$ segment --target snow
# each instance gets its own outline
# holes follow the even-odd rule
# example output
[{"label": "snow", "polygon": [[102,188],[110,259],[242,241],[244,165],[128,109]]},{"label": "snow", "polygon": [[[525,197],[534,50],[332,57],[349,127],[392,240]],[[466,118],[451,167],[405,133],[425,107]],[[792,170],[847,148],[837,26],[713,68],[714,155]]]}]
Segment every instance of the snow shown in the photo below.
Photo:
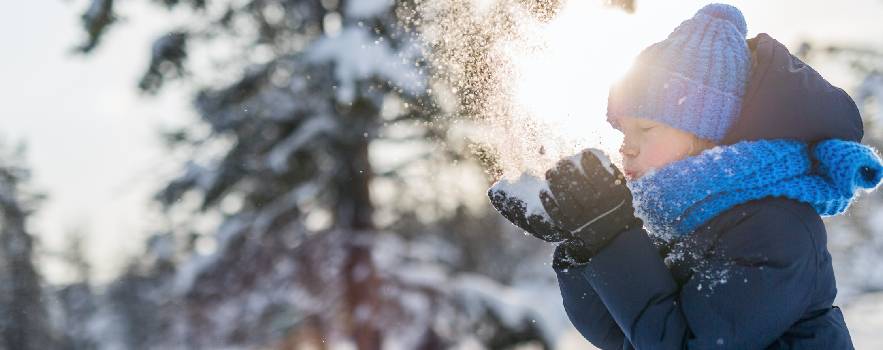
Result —
[{"label": "snow", "polygon": [[[596,156],[607,171],[609,172],[612,176],[614,172],[614,168],[609,158],[602,150],[595,148],[589,148],[588,150]],[[573,156],[571,160],[575,163],[585,176],[586,172],[582,168],[580,158],[573,159]]]},{"label": "snow", "polygon": [[372,38],[367,29],[353,26],[347,26],[337,36],[320,38],[308,52],[308,59],[315,63],[333,62],[335,78],[339,84],[337,91],[337,99],[341,102],[352,102],[356,96],[357,82],[374,77],[387,81],[411,94],[417,94],[425,90],[426,83],[424,74],[414,64],[416,55],[419,51],[416,43],[405,44],[403,51],[396,54],[386,41]]},{"label": "snow", "polygon": [[308,143],[322,133],[334,130],[337,126],[333,119],[324,115],[311,118],[308,120],[292,134],[285,139],[281,141],[268,153],[266,161],[271,169],[278,173],[285,173],[288,169],[288,162],[291,155],[301,149],[302,146]]},{"label": "snow", "polygon": [[[424,324],[433,320],[435,314],[447,310],[435,304],[439,301],[429,302],[425,295],[410,290],[434,289],[446,295],[446,299],[454,301],[457,308],[461,308],[473,322],[490,312],[510,329],[520,329],[527,326],[535,327],[542,335],[543,339],[555,349],[560,349],[562,340],[569,334],[574,339],[571,344],[587,344],[581,337],[573,335],[574,330],[566,316],[555,276],[547,266],[537,263],[525,268],[512,285],[504,284],[487,276],[469,272],[456,272],[445,266],[446,254],[436,255],[424,249],[441,244],[443,252],[448,249],[442,241],[422,237],[407,241],[393,233],[378,233],[373,246],[374,251],[372,255],[378,272],[383,276],[392,277],[395,286],[408,286],[404,288],[386,288],[381,291],[387,296],[398,299],[408,310],[408,314],[415,318],[408,322],[417,330]],[[384,349],[414,348],[418,337],[403,328],[394,339],[385,340]],[[465,342],[451,348],[469,348],[481,349],[485,347]],[[548,260],[547,254],[541,254],[537,259]]]},{"label": "snow", "polygon": [[420,263],[410,263],[406,265],[397,267],[395,274],[398,278],[398,279],[411,285],[418,286],[433,287],[446,282],[448,277],[446,271],[440,266],[436,264]]},{"label": "snow", "polygon": [[265,205],[254,219],[251,230],[251,234],[256,235],[262,235],[268,232],[272,224],[277,220],[280,215],[291,212],[296,212],[300,206],[305,204],[306,201],[316,198],[321,187],[313,182],[307,182],[297,186],[284,195],[281,196],[270,203]]},{"label": "snow", "polygon": [[[550,280],[551,284],[547,284],[535,278],[528,280],[523,280],[513,285],[512,288],[522,295],[529,303],[530,307],[536,318],[532,319],[544,336],[545,340],[551,344],[553,348],[560,348],[562,339],[568,331],[574,329],[572,324],[566,314],[560,295],[556,277]],[[592,345],[587,349],[594,349]],[[586,349],[588,348],[584,346],[580,349]],[[551,293],[555,297],[550,297]]]},{"label": "snow", "polygon": [[518,179],[511,181],[507,179],[502,179],[493,185],[492,188],[495,191],[501,191],[507,194],[507,196],[517,198],[523,201],[526,207],[526,216],[530,216],[534,214],[538,215],[547,220],[551,221],[543,206],[539,196],[541,190],[550,191],[547,182],[539,178],[524,172]]},{"label": "snow", "polygon": [[[720,146],[716,146],[711,148],[710,148],[700,153],[702,153],[710,155],[713,157],[713,160],[717,161],[722,159],[722,155],[725,149],[724,147]],[[736,152],[736,149],[731,151]]]},{"label": "snow", "polygon": [[473,309],[481,309],[480,304],[485,305],[494,311],[501,321],[513,329],[517,329],[523,326],[528,322],[535,324],[542,333],[545,341],[555,348],[557,342],[568,329],[569,321],[563,313],[563,308],[558,290],[556,285],[533,285],[505,286],[485,276],[467,273],[462,273],[452,281],[452,285],[459,295],[466,298],[467,304],[474,304]]},{"label": "snow", "polygon": [[851,336],[856,349],[883,349],[883,323],[883,292],[878,292],[865,295],[855,300],[843,308],[844,317]]},{"label": "snow", "polygon": [[190,291],[198,277],[207,269],[215,265],[218,260],[222,258],[226,251],[227,244],[236,236],[246,233],[247,222],[239,218],[232,218],[225,221],[219,229],[217,234],[218,248],[210,254],[195,254],[192,258],[187,260],[179,265],[174,278],[172,290],[175,295],[182,295]]},{"label": "snow", "polygon": [[374,17],[381,15],[390,9],[394,2],[393,0],[357,0],[353,1],[347,1],[344,10],[345,15],[350,18],[360,18],[362,19]]},{"label": "snow", "polygon": [[[540,199],[540,192],[543,191],[551,192],[546,181],[527,172],[523,172],[515,181],[504,178],[492,185],[491,189],[494,191],[500,191],[507,194],[507,196],[516,198],[524,202],[526,207],[525,216],[538,215],[548,221],[552,221],[544,208]],[[614,168],[610,160],[603,151],[593,148],[589,148],[585,150],[593,153],[599,160],[607,172],[612,175],[614,174]],[[567,158],[583,175],[587,175],[581,164],[582,151]]]},{"label": "snow", "polygon": [[193,182],[197,188],[204,190],[211,187],[217,179],[217,172],[210,168],[199,164],[194,161],[188,161],[185,165],[185,175],[181,177],[181,182]]},{"label": "snow", "polygon": [[[486,303],[500,318],[502,322],[512,329],[516,329],[521,327],[523,321],[530,318],[527,314],[529,310],[523,306],[531,304],[515,291],[505,289],[500,286],[494,281],[484,276],[471,274],[463,274],[456,279],[453,285],[456,290],[464,296],[471,299],[472,302],[479,303]],[[478,310],[482,308],[476,304],[472,309]]]}]

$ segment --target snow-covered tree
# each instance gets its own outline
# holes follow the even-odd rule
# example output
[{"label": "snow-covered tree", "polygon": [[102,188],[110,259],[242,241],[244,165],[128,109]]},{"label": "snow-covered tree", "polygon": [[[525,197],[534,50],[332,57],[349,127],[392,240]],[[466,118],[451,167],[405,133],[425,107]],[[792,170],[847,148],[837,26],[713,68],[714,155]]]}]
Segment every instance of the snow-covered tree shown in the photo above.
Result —
[{"label": "snow-covered tree", "polygon": [[[563,326],[559,300],[547,297],[556,291],[553,279],[518,289],[500,283],[501,277],[528,274],[511,261],[545,266],[524,256],[526,244],[511,249],[516,233],[500,221],[470,214],[461,204],[441,205],[453,195],[434,178],[447,168],[466,167],[482,173],[451,126],[460,110],[444,106],[437,91],[451,82],[425,59],[428,48],[413,28],[421,21],[417,1],[363,0],[284,1],[280,0],[222,1],[164,1],[160,2],[174,11],[193,10],[190,25],[172,29],[153,43],[150,63],[138,85],[144,92],[157,93],[173,78],[194,82],[198,124],[165,133],[171,152],[192,152],[179,177],[171,180],[156,196],[167,212],[194,219],[151,238],[144,256],[136,258],[125,274],[105,288],[89,318],[104,337],[98,347],[257,347],[302,348],[309,344],[320,349],[346,342],[360,349],[401,348],[437,349],[480,344],[494,349],[532,341],[550,349]],[[116,17],[112,0],[94,0],[83,18],[88,37],[82,52],[92,50]],[[191,61],[211,45],[226,45],[228,55],[210,76],[200,76]],[[218,218],[217,228],[199,232],[193,223],[200,218]],[[379,200],[375,190],[385,183],[387,200]],[[425,176],[413,177],[412,171],[422,171]]]}]

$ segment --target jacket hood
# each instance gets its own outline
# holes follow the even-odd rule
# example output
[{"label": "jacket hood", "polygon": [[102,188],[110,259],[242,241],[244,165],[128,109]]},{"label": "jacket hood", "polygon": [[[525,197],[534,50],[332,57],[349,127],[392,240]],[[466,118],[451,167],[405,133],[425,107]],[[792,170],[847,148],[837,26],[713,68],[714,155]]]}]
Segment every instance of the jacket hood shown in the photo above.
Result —
[{"label": "jacket hood", "polygon": [[860,142],[863,136],[863,126],[859,111],[851,97],[842,89],[832,85],[812,68],[790,53],[785,46],[765,33],[761,33],[748,41],[752,56],[752,66],[739,117],[730,128],[721,143],[727,145],[745,140],[774,139],[791,139],[811,143],[827,139],[838,139]]}]

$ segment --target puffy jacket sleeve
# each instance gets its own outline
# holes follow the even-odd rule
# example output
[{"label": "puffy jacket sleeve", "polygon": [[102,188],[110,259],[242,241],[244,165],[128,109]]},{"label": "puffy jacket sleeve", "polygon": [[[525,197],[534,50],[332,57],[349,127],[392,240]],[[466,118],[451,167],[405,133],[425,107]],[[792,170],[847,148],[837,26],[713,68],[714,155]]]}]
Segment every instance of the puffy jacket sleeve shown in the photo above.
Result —
[{"label": "puffy jacket sleeve", "polygon": [[[557,276],[565,310],[571,322],[584,338],[600,349],[623,349],[624,336],[620,328],[614,321],[606,307],[585,277],[585,265],[577,266],[562,266],[558,264],[552,264]],[[562,247],[558,246],[555,253],[557,259],[562,253]]]},{"label": "puffy jacket sleeve", "polygon": [[714,248],[701,258],[703,262],[680,289],[642,228],[624,231],[608,246],[591,259],[582,273],[591,284],[628,340],[638,349],[762,349],[773,342],[801,317],[809,304],[815,283],[817,262],[813,233],[805,216],[798,215],[793,209],[783,205],[764,205],[720,234]]}]

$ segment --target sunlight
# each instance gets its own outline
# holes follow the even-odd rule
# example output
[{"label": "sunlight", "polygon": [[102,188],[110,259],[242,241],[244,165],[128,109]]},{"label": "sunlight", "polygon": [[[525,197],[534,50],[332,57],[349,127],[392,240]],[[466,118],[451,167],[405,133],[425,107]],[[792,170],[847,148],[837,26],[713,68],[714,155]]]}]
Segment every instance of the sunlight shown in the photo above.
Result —
[{"label": "sunlight", "polygon": [[667,14],[657,13],[647,16],[630,15],[620,10],[604,6],[599,2],[569,1],[554,20],[537,31],[538,41],[543,42],[540,50],[514,50],[507,52],[512,60],[517,79],[514,88],[515,103],[537,121],[555,128],[554,132],[576,148],[600,147],[617,160],[617,151],[622,135],[606,123],[606,102],[609,85],[625,73],[638,53],[654,39],[662,40],[667,30],[660,36],[661,25],[666,25]]}]

